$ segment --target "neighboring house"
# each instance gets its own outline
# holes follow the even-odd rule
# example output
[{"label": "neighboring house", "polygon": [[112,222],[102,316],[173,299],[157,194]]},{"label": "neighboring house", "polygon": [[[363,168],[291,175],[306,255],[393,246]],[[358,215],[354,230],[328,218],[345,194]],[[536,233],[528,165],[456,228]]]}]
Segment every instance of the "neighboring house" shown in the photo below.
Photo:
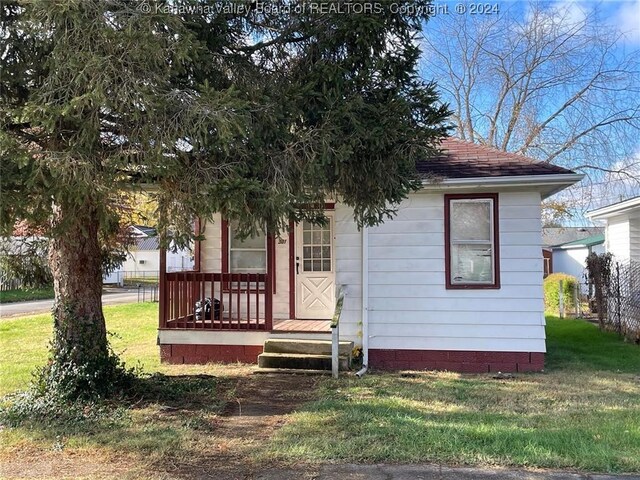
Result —
[{"label": "neighboring house", "polygon": [[[211,361],[255,362],[268,339],[330,339],[329,320],[333,316],[337,286],[346,293],[340,323],[340,338],[362,347],[366,366],[385,369],[440,369],[469,372],[542,370],[546,348],[542,281],[543,263],[542,254],[541,200],[579,181],[583,176],[559,167],[454,139],[446,139],[440,156],[417,164],[418,173],[424,178],[423,188],[403,201],[394,218],[377,227],[359,230],[353,220],[353,210],[339,201],[326,203],[327,226],[316,226],[306,222],[291,226],[281,237],[259,236],[242,241],[234,236],[234,227],[219,216],[206,229],[207,237],[196,248],[196,273],[164,273],[161,265],[159,345],[163,362],[200,363]],[[194,314],[194,303],[205,296],[220,300],[210,314]]]},{"label": "neighboring house", "polygon": [[586,258],[592,253],[601,254],[605,252],[604,245],[605,237],[603,233],[558,245],[552,247],[553,255],[553,272],[559,272],[566,273],[577,278],[582,287],[582,293],[586,292],[588,288],[588,282],[586,276]]},{"label": "neighboring house", "polygon": [[586,258],[591,252],[604,253],[604,229],[600,227],[550,227],[543,229],[543,252],[545,260],[545,277],[551,273],[565,273],[576,277],[582,284],[586,283],[584,276],[586,265]]},{"label": "neighboring house", "polygon": [[614,255],[618,261],[640,261],[640,197],[633,198],[587,212],[586,217],[594,221],[604,221],[606,225],[605,228],[605,250]]},{"label": "neighboring house", "polygon": [[[103,278],[104,283],[122,284],[126,278],[157,278],[160,267],[160,251],[159,238],[154,228],[138,225],[128,227],[134,243],[129,247],[126,260],[118,270]],[[190,250],[180,250],[173,252],[169,250],[165,252],[166,256],[166,271],[178,271],[191,270],[193,266],[193,258]]]},{"label": "neighboring house", "polygon": [[607,281],[607,286],[604,290],[605,303],[601,308],[606,312],[605,321],[609,326],[625,336],[629,340],[640,344],[640,197],[636,197],[600,208],[587,213],[587,217],[596,222],[601,221],[605,222],[605,252],[612,254],[615,262],[611,269],[611,276]]}]

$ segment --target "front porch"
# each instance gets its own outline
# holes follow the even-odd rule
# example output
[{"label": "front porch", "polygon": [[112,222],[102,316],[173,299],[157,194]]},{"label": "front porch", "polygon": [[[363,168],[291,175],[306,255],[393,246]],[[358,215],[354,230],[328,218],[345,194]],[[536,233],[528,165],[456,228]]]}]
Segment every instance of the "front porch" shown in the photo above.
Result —
[{"label": "front porch", "polygon": [[[330,320],[303,320],[282,318],[273,319],[273,297],[270,291],[272,283],[270,274],[203,273],[187,272],[163,273],[160,278],[160,325],[158,335],[162,362],[183,364],[181,363],[201,364],[212,362],[227,362],[258,363],[258,357],[262,354],[270,338],[290,339],[296,341],[329,341],[331,333]],[[212,299],[210,309],[202,309],[202,299]]]},{"label": "front porch", "polygon": [[[272,283],[270,274],[208,273],[189,271],[187,272],[164,272],[160,279],[160,329],[231,331],[261,331],[279,333],[330,333],[330,320],[273,319],[273,299],[270,293]],[[211,299],[208,310],[202,301],[206,299]]]},{"label": "front porch", "polygon": [[[328,224],[317,226],[304,221],[299,224],[291,224],[288,232],[282,232],[278,237],[262,234],[243,240],[235,236],[233,225],[218,214],[205,230],[207,238],[195,243],[193,271],[166,272],[164,251],[160,255],[160,297],[158,342],[161,348],[162,361],[172,363],[241,362],[258,364],[258,355],[277,356],[285,352],[269,352],[269,342],[282,340],[301,343],[295,348],[330,348],[332,331],[330,324],[334,313],[336,276],[334,245],[334,213],[328,204]],[[200,231],[199,221],[195,228],[197,235]],[[293,356],[306,355],[297,351]]]}]

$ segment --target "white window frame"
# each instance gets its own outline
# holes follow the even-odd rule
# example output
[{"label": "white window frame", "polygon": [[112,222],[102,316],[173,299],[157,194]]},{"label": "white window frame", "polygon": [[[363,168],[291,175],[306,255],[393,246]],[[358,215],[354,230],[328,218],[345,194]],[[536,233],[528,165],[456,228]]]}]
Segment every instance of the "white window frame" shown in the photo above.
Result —
[{"label": "white window frame", "polygon": [[[232,242],[234,227],[233,222],[228,222],[228,237],[227,241],[228,247],[228,259],[229,273],[237,273],[266,274],[268,270],[268,248],[267,235],[264,235],[264,248],[233,247]],[[264,269],[255,269],[257,268],[233,270],[231,257],[233,252],[264,252],[265,264]]]}]

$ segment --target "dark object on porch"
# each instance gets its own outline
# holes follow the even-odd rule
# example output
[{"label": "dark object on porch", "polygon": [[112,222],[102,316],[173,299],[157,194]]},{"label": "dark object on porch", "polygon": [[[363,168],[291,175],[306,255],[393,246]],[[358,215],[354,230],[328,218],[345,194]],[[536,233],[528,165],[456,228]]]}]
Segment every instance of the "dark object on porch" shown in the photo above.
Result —
[{"label": "dark object on porch", "polygon": [[220,302],[216,297],[212,300],[209,296],[203,300],[197,301],[195,304],[195,319],[199,321],[203,320],[211,320],[212,318],[211,311],[212,313],[212,304],[213,306],[213,315],[215,320],[219,320],[221,307],[220,306]]}]

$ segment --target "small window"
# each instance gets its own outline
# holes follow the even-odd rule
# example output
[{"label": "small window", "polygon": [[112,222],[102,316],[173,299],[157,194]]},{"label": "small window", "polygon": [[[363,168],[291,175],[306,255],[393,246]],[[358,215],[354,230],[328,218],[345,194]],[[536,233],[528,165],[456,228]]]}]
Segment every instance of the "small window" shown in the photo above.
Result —
[{"label": "small window", "polygon": [[234,223],[229,223],[229,272],[234,273],[266,273],[267,265],[267,243],[266,236],[262,233],[242,240],[238,238],[234,234],[236,230]]},{"label": "small window", "polygon": [[496,226],[498,221],[497,194],[488,195],[445,195],[445,212],[446,262],[447,288],[499,288],[498,251]]}]

